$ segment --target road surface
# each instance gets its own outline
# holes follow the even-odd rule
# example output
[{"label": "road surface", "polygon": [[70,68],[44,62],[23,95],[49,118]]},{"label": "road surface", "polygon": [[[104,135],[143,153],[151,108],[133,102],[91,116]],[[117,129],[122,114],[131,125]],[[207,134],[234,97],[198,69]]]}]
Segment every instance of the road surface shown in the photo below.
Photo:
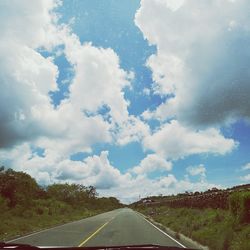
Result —
[{"label": "road surface", "polygon": [[143,216],[132,210],[127,208],[115,210],[77,221],[69,223],[19,238],[8,242],[15,243],[19,243],[28,244],[36,246],[108,246],[129,245],[152,244],[158,244],[164,246],[185,247],[157,228],[143,217]]}]

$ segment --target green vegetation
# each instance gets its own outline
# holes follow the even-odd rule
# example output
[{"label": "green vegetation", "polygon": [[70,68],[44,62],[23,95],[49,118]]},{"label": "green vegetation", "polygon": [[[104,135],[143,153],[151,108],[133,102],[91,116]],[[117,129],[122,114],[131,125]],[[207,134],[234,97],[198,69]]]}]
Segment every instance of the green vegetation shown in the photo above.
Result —
[{"label": "green vegetation", "polygon": [[229,198],[229,206],[230,210],[234,217],[237,223],[250,223],[250,192],[236,192],[232,194],[231,194]]},{"label": "green vegetation", "polygon": [[117,199],[112,197],[108,198],[99,198],[95,188],[93,186],[87,187],[76,184],[54,184],[44,188],[40,187],[32,177],[25,173],[21,172],[17,172],[11,169],[5,170],[3,166],[0,169],[0,218],[1,222],[0,227],[0,240],[4,241],[14,237],[53,226],[95,215],[107,211],[122,207],[122,205]]},{"label": "green vegetation", "polygon": [[250,249],[250,191],[237,191],[233,192],[229,195],[228,204],[229,209],[224,209],[204,208],[202,209],[186,207],[171,207],[164,204],[152,205],[153,204],[136,205],[136,209],[145,215],[149,215],[156,221],[173,230],[178,233],[181,233],[194,240],[214,250],[226,249],[235,250],[246,250]]}]

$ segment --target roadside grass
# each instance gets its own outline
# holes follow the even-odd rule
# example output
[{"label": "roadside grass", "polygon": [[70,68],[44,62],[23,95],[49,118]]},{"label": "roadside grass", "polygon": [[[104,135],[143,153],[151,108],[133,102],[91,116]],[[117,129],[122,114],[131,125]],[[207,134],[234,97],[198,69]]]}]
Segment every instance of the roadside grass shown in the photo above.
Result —
[{"label": "roadside grass", "polygon": [[182,208],[171,208],[164,206],[153,208],[153,214],[152,212],[152,208],[147,207],[136,209],[140,212],[146,215],[151,214],[151,217],[156,221],[173,230],[178,233],[181,233],[194,240],[214,250],[228,249],[233,250],[250,250],[250,224],[241,224],[236,221],[229,211],[225,210],[208,208],[206,209]]},{"label": "roadside grass", "polygon": [[74,208],[67,204],[63,202],[57,201],[47,201],[46,204],[40,205],[45,202],[39,200],[35,202],[33,207],[25,208],[18,206],[13,209],[6,210],[1,212],[0,217],[0,241],[6,241],[23,235],[66,223],[69,222],[85,218],[104,212],[103,210],[82,208]]}]

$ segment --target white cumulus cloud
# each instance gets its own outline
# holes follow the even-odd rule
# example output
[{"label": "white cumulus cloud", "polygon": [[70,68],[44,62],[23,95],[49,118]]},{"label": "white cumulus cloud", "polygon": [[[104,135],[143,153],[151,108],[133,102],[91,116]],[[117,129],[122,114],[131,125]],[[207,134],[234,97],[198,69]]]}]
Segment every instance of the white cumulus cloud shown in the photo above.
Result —
[{"label": "white cumulus cloud", "polygon": [[206,176],[206,169],[204,165],[202,164],[201,164],[197,166],[190,166],[186,168],[186,170],[188,173],[189,174],[192,176],[200,175],[204,177]]},{"label": "white cumulus cloud", "polygon": [[[190,124],[195,127],[206,127],[212,125],[220,125],[242,117],[249,120],[250,114],[250,62],[250,28],[249,1],[245,0],[235,1],[224,0],[202,1],[191,0],[181,1],[159,0],[141,0],[141,6],[136,15],[135,22],[149,43],[157,46],[157,53],[149,57],[147,65],[152,71],[154,83],[154,91],[163,95],[171,95],[166,101],[152,112],[151,116],[164,120],[173,117],[183,123]],[[148,119],[150,115],[146,112]]]},{"label": "white cumulus cloud", "polygon": [[108,151],[102,151],[99,155],[95,155],[87,157],[82,161],[75,161],[68,159],[68,157],[59,154],[55,155],[45,151],[43,158],[33,153],[30,146],[26,143],[15,147],[11,150],[0,150],[0,158],[5,159],[3,162],[7,167],[9,163],[15,170],[27,172],[39,182],[39,184],[48,185],[57,182],[80,183],[87,186],[91,185],[95,186],[98,190],[107,189],[121,185],[125,185],[130,181],[131,177],[130,173],[122,174],[119,169],[111,165],[108,158]]},{"label": "white cumulus cloud", "polygon": [[170,159],[176,159],[184,157],[189,155],[196,154],[207,153],[220,154],[222,155],[230,152],[237,146],[237,142],[232,139],[228,139],[223,136],[219,131],[213,128],[204,130],[199,130],[195,131],[191,128],[183,126],[177,120],[173,120],[170,122],[165,124],[154,133],[146,137],[143,142],[144,149],[152,150],[163,157]]},{"label": "white cumulus cloud", "polygon": [[250,170],[250,163],[245,164],[244,167],[243,165],[241,169],[244,170]]},{"label": "white cumulus cloud", "polygon": [[[0,67],[0,85],[1,89],[0,96],[0,148],[10,147],[25,142],[30,142],[49,151],[59,151],[63,154],[69,155],[79,151],[91,151],[92,145],[98,142],[113,142],[123,145],[133,141],[138,141],[148,133],[149,127],[139,118],[129,115],[128,110],[129,103],[124,96],[124,88],[128,87],[134,73],[124,71],[120,66],[118,55],[111,49],[98,48],[89,44],[81,44],[78,37],[71,31],[70,26],[58,22],[59,18],[55,10],[62,2],[49,0],[33,2],[27,1],[18,2],[1,1],[0,15],[3,19],[0,25],[1,29],[0,54],[1,58]],[[72,68],[74,75],[70,83],[68,96],[55,108],[49,93],[57,90],[57,82],[60,69],[55,64],[52,57],[46,58],[40,53],[40,49],[53,51],[57,54],[57,45],[64,45],[60,49],[60,54],[65,56]],[[102,109],[106,109],[102,114]]]},{"label": "white cumulus cloud", "polygon": [[245,182],[249,182],[250,180],[250,174],[246,174],[248,175],[242,176],[241,175],[240,179]]},{"label": "white cumulus cloud", "polygon": [[160,171],[170,171],[172,167],[172,163],[167,161],[163,158],[158,155],[154,154],[148,154],[140,163],[139,165],[134,167],[131,171],[137,174],[145,174],[159,170]]},{"label": "white cumulus cloud", "polygon": [[[200,178],[200,182],[205,182],[206,178],[206,169],[204,165],[202,164],[201,164],[197,166],[190,166],[186,168],[187,173],[191,176],[198,176]],[[190,176],[187,176],[187,180],[189,177]]]}]

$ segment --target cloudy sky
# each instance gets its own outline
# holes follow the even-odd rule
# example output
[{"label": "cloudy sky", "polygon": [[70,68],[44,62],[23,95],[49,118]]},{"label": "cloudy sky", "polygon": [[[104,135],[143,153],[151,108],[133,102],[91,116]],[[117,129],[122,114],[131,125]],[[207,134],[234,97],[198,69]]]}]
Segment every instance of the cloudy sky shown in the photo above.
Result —
[{"label": "cloudy sky", "polygon": [[170,194],[187,191],[205,190],[214,186],[222,188],[250,182],[250,27],[250,4],[248,0],[126,0],[67,0],[63,1],[43,0],[30,1],[0,0],[0,7],[0,164],[29,173],[42,185],[65,182],[96,186],[100,196],[115,196],[127,203],[149,195]]}]

